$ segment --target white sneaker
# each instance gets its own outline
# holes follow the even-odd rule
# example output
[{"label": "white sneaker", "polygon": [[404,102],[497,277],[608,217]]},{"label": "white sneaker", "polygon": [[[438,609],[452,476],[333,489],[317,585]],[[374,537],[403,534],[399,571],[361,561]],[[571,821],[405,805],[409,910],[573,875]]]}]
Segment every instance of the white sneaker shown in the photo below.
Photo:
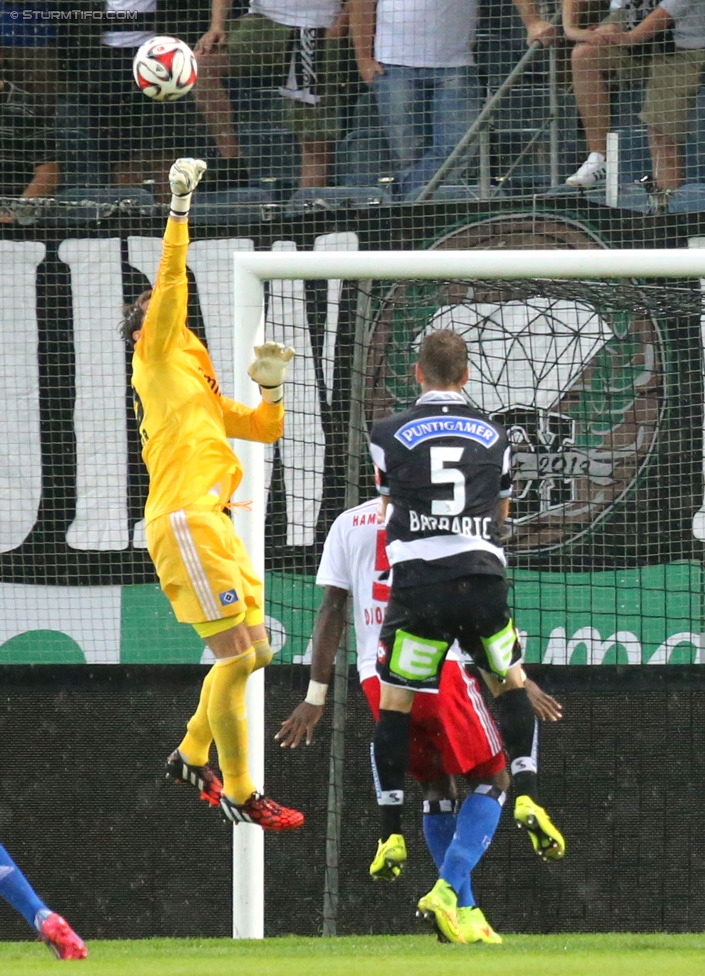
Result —
[{"label": "white sneaker", "polygon": [[600,152],[591,152],[587,159],[574,174],[569,177],[565,180],[566,185],[588,189],[593,188],[605,180],[606,174],[606,167],[605,158]]}]

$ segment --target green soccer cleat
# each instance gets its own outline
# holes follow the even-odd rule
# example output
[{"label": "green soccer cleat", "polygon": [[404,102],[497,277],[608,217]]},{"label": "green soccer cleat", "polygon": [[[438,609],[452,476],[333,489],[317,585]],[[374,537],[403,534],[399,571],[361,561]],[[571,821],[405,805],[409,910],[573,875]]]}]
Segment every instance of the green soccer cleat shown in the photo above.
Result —
[{"label": "green soccer cleat", "polygon": [[439,879],[431,891],[420,899],[417,906],[417,916],[429,920],[437,933],[439,941],[464,944],[466,940],[461,929],[458,916],[457,897],[453,889],[443,879]]},{"label": "green soccer cleat", "polygon": [[400,834],[391,834],[386,841],[379,840],[377,851],[369,870],[371,877],[376,880],[383,880],[394,881],[399,875],[407,858],[407,852],[404,837]]},{"label": "green soccer cleat", "polygon": [[518,827],[526,829],[536,853],[545,860],[558,860],[565,856],[565,842],[562,835],[552,822],[546,811],[527,795],[523,795],[516,798],[514,813],[514,818]]},{"label": "green soccer cleat", "polygon": [[477,906],[457,907],[457,916],[460,930],[466,943],[482,942],[489,944],[501,944],[504,940],[488,923],[481,909]]}]

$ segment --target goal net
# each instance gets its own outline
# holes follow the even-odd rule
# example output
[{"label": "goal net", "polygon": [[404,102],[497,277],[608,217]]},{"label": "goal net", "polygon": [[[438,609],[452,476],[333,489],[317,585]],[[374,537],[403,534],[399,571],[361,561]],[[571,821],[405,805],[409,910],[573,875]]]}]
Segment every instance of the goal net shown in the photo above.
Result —
[{"label": "goal net", "polygon": [[[464,392],[470,403],[508,427],[513,446],[515,490],[506,543],[515,568],[537,566],[548,569],[615,568],[658,560],[668,552],[684,557],[690,545],[669,540],[669,526],[687,522],[691,539],[702,537],[698,503],[684,522],[685,503],[661,515],[652,527],[635,518],[651,498],[657,469],[663,482],[663,464],[677,464],[680,492],[701,474],[702,450],[672,453],[673,438],[700,437],[702,332],[701,252],[672,251],[572,252],[436,252],[327,254],[237,255],[236,292],[242,296],[251,290],[251,304],[237,303],[238,331],[256,328],[266,303],[266,334],[297,344],[295,321],[305,325],[323,275],[327,276],[325,301],[330,302],[332,275],[337,299],[347,296],[334,315],[334,336],[323,340],[337,343],[340,388],[335,393],[348,406],[330,462],[329,480],[340,479],[342,458],[346,460],[347,499],[371,491],[365,441],[370,422],[409,405],[419,393],[412,373],[416,350],[426,332],[450,328],[464,337],[469,351],[470,379]],[[264,275],[273,275],[279,266],[281,275],[317,275],[299,292],[300,312],[293,291],[283,300],[282,279],[271,281],[265,302]],[[308,436],[298,404],[306,403],[303,390],[292,397],[290,436]],[[472,263],[480,263],[478,276],[439,276],[444,267],[451,271]],[[288,523],[286,539],[293,547],[307,535]],[[628,272],[648,259],[650,278],[636,278]],[[399,277],[373,277],[375,266],[386,263]],[[602,276],[583,277],[582,268],[589,262],[602,268]],[[309,375],[295,375],[294,387],[317,381],[306,363]],[[313,500],[313,516],[329,486],[324,480]],[[341,452],[346,430],[357,435]],[[304,441],[287,450],[301,458]],[[509,274],[522,261],[527,270]],[[326,370],[324,349],[319,368]],[[342,502],[338,483],[335,504]]]},{"label": "goal net", "polygon": [[[514,460],[514,491],[506,541],[515,615],[529,664],[634,664],[695,663],[704,661],[701,576],[703,436],[703,349],[705,252],[677,252],[487,252],[236,255],[236,332],[246,345],[247,331],[263,327],[266,336],[306,347],[316,308],[327,307],[333,333],[319,341],[320,369],[326,373],[325,346],[336,350],[336,392],[320,401],[330,409],[326,438],[316,445],[302,387],[315,379],[294,371],[287,392],[287,452],[298,461],[287,476],[285,457],[275,456],[269,496],[268,569],[299,566],[298,582],[268,595],[271,618],[306,621],[301,630],[285,633],[283,661],[306,663],[316,590],[299,607],[285,605],[305,593],[302,576],[310,582],[326,529],[341,510],[373,496],[375,490],[366,444],[371,422],[410,405],[419,393],[412,370],[420,339],[433,329],[453,329],[467,341],[471,375],[464,392],[470,403],[509,428]],[[330,767],[324,931],[336,932],[340,827],[344,796],[345,725],[348,661],[354,660],[354,634],[338,657]],[[307,546],[297,548],[296,529],[283,515],[312,504],[317,531]],[[324,469],[323,482],[300,476],[319,453]],[[321,488],[293,508],[287,493],[307,492],[307,485]],[[633,274],[641,266],[649,277]]]}]

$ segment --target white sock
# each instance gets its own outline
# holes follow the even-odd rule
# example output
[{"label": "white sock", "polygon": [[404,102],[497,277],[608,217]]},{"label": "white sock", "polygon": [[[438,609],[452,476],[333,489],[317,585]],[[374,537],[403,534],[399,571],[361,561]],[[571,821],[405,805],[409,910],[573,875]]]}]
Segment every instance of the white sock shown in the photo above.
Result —
[{"label": "white sock", "polygon": [[587,162],[605,163],[605,157],[602,153],[598,152],[591,152],[588,157]]}]

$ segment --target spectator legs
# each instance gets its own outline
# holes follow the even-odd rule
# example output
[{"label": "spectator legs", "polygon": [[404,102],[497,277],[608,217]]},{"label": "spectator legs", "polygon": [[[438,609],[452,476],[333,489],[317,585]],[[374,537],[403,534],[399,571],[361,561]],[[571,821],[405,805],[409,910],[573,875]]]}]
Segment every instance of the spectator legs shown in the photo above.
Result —
[{"label": "spectator legs", "polygon": [[239,158],[239,147],[235,131],[234,115],[230,95],[223,82],[230,72],[230,61],[226,51],[219,50],[208,54],[201,54],[198,58],[198,81],[194,89],[194,100],[220,156],[227,159]]},{"label": "spectator legs", "polygon": [[[385,74],[375,79],[374,88],[382,124],[386,130],[398,167],[399,195],[412,199],[431,178],[461,140],[481,110],[483,97],[474,66],[454,68],[413,68],[385,65]],[[463,173],[474,150],[472,146],[455,165],[455,173]]]},{"label": "spectator legs", "polygon": [[577,44],[572,51],[572,73],[575,98],[584,128],[588,152],[599,152],[604,156],[606,149],[606,137],[610,127],[610,96],[602,56],[598,47],[586,44]]},{"label": "spectator legs", "polygon": [[423,88],[412,67],[384,65],[384,74],[374,79],[373,88],[377,101],[381,123],[386,131],[395,161],[399,169],[399,176],[409,170],[422,155],[426,132]]},{"label": "spectator legs", "polygon": [[322,187],[327,185],[328,171],[333,155],[331,143],[327,141],[319,140],[300,135],[299,142],[301,153],[301,171],[299,183],[299,188],[314,187]]},{"label": "spectator legs", "polygon": [[[483,97],[475,66],[451,69],[434,69],[435,78],[431,94],[431,145],[420,162],[412,172],[410,182],[413,195],[429,181],[465,136],[482,109]],[[465,149],[448,174],[445,180],[462,179],[465,175],[470,161],[477,151],[477,142]]]},{"label": "spectator legs", "polygon": [[660,190],[677,190],[685,181],[683,154],[683,147],[672,136],[649,127],[648,132],[649,145],[656,182]]}]

